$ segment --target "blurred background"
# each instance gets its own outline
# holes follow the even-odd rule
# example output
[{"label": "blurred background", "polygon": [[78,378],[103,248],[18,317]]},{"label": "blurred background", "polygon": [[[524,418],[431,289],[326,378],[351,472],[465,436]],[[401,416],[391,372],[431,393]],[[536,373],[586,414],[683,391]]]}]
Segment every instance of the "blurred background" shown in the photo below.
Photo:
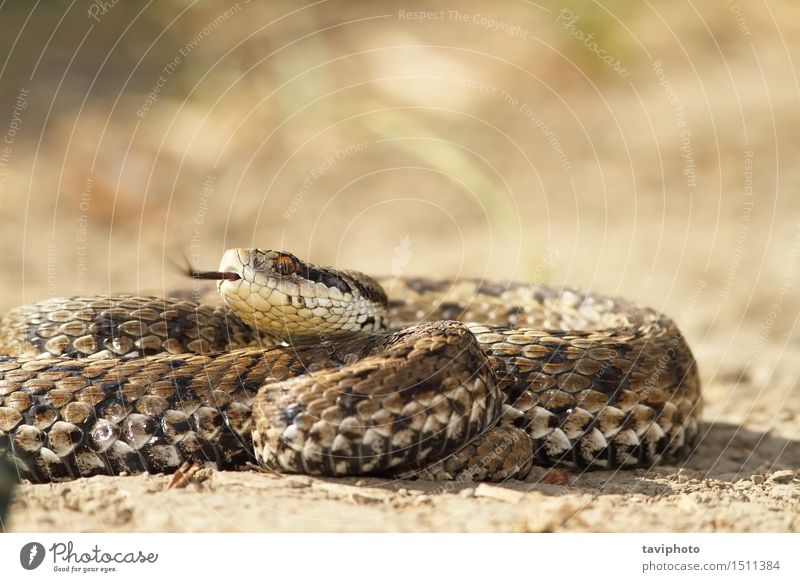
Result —
[{"label": "blurred background", "polygon": [[486,277],[571,285],[629,297],[659,307],[677,319],[705,361],[704,376],[716,379],[723,354],[741,363],[731,374],[746,375],[749,363],[772,353],[775,361],[798,346],[798,256],[800,252],[800,83],[795,63],[800,53],[800,7],[795,1],[736,2],[517,1],[494,4],[483,2],[156,2],[76,1],[0,3],[0,221],[2,236],[0,310],[50,296],[127,291],[158,294],[186,283],[171,263],[188,257],[197,267],[214,268],[224,248],[239,246],[285,249],[314,262],[383,274]]}]

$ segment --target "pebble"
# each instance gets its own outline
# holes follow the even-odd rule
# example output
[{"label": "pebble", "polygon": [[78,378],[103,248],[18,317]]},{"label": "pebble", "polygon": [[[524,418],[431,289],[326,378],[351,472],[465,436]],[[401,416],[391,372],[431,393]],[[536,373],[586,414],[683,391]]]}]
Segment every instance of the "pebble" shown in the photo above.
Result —
[{"label": "pebble", "polygon": [[476,490],[473,488],[467,488],[459,492],[459,496],[463,498],[472,498],[476,497]]},{"label": "pebble", "polygon": [[679,498],[677,505],[678,509],[686,513],[692,513],[696,512],[700,508],[696,501],[688,497],[684,497]]},{"label": "pebble", "polygon": [[676,479],[678,483],[686,483],[699,480],[704,477],[703,473],[695,470],[684,468],[680,468],[677,473],[677,479]]},{"label": "pebble", "polygon": [[713,475],[713,478],[723,482],[733,482],[737,481],[740,477],[740,471],[735,471],[733,472],[726,472]]},{"label": "pebble", "polygon": [[776,498],[781,499],[792,500],[800,497],[800,490],[790,485],[776,485],[769,490],[769,495]]},{"label": "pebble", "polygon": [[770,481],[776,483],[781,484],[785,484],[790,483],[794,480],[796,475],[794,471],[790,470],[781,470],[783,471],[778,471],[772,474],[769,478]]},{"label": "pebble", "polygon": [[700,504],[703,504],[711,502],[713,500],[709,494],[702,492],[694,492],[689,494],[689,497],[696,502]]},{"label": "pebble", "polygon": [[382,498],[373,497],[354,492],[350,494],[350,499],[357,504],[362,505],[366,505],[379,504],[384,502]]},{"label": "pebble", "polygon": [[485,483],[480,483],[474,491],[474,496],[488,498],[507,503],[517,503],[524,497],[525,493]]},{"label": "pebble", "polygon": [[762,475],[753,475],[749,478],[754,484],[759,485],[764,483],[766,478]]}]

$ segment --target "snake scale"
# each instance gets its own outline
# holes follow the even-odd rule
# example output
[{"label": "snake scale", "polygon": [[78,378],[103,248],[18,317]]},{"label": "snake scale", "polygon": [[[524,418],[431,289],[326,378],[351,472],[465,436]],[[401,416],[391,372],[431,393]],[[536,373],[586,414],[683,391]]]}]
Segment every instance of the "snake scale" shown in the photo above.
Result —
[{"label": "snake scale", "polygon": [[186,462],[225,469],[259,466],[270,470],[332,476],[367,475],[473,480],[524,478],[534,464],[565,466],[572,469],[641,467],[686,458],[696,442],[701,401],[697,365],[678,327],[663,314],[632,302],[566,289],[517,283],[396,278],[374,279],[359,273],[315,266],[285,252],[235,248],[225,252],[218,272],[190,272],[194,278],[217,280],[223,305],[201,305],[188,299],[121,296],[50,299],[9,312],[0,323],[0,450],[14,461],[21,477],[34,482],[64,481],[84,476],[173,472]]}]

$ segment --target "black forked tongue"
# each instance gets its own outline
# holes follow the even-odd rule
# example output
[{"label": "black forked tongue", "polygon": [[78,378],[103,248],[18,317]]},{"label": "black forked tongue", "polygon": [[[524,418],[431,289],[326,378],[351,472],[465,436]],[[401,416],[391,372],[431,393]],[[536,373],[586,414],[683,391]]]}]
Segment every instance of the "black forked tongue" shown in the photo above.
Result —
[{"label": "black forked tongue", "polygon": [[195,270],[191,265],[187,256],[184,253],[184,259],[183,264],[169,258],[166,259],[173,265],[174,269],[189,277],[194,279],[235,281],[242,278],[237,273],[233,272],[205,271]]},{"label": "black forked tongue", "polygon": [[190,269],[187,272],[188,276],[195,279],[236,281],[242,278],[236,272],[202,271]]}]

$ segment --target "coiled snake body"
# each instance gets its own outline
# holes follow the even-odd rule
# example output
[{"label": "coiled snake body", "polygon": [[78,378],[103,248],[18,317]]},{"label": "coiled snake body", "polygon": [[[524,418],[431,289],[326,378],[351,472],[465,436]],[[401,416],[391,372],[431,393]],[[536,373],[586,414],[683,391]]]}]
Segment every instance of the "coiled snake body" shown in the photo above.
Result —
[{"label": "coiled snake body", "polygon": [[493,480],[524,477],[534,463],[582,468],[636,467],[685,457],[693,446],[698,429],[700,387],[695,361],[676,325],[661,313],[623,300],[540,286],[426,279],[373,279],[358,273],[315,267],[285,252],[236,249],[225,252],[219,271],[192,275],[217,280],[225,306],[201,306],[187,300],[124,296],[53,299],[9,312],[0,326],[0,393],[0,450],[15,461],[21,476],[35,482],[59,481],[91,475],[173,472],[186,461],[231,470],[259,464],[267,469],[323,475],[376,474],[444,479]]}]

